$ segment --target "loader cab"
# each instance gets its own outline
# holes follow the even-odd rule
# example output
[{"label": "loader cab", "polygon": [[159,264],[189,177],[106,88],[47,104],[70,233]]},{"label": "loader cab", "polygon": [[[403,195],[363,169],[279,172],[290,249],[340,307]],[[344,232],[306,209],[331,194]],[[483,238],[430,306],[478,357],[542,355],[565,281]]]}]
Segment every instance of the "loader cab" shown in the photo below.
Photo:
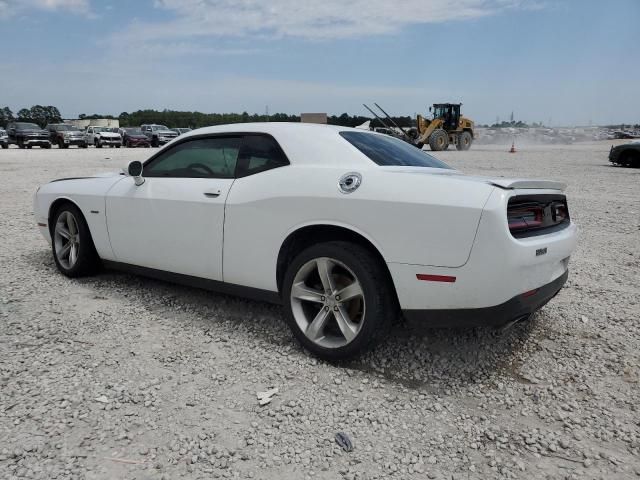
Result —
[{"label": "loader cab", "polygon": [[460,117],[460,110],[461,104],[453,104],[448,103],[444,104],[434,104],[432,110],[434,119],[442,118],[443,124],[443,128],[448,131],[455,130],[458,128]]}]

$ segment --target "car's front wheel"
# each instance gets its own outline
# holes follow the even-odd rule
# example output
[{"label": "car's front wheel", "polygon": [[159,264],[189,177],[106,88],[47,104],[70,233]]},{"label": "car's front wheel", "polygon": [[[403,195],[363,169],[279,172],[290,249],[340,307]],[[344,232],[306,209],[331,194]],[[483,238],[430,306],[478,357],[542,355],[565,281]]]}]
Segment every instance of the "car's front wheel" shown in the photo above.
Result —
[{"label": "car's front wheel", "polygon": [[69,277],[77,277],[92,274],[99,265],[99,259],[94,246],[89,229],[81,212],[75,205],[69,203],[64,205],[56,211],[53,217],[52,234],[52,249],[55,262],[60,272]]},{"label": "car's front wheel", "polygon": [[341,241],[333,241],[312,246],[299,253],[288,267],[283,284],[283,295],[289,326],[302,345],[319,357],[328,360],[339,360],[356,356],[371,347],[386,334],[391,321],[397,313],[395,298],[387,273],[379,259],[368,250],[358,245]]}]

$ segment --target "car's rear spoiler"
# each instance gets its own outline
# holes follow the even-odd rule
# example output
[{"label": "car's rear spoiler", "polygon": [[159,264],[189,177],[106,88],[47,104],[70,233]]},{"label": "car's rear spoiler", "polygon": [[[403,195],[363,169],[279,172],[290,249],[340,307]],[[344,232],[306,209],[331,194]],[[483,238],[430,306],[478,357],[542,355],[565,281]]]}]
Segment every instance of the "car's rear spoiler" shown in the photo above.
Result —
[{"label": "car's rear spoiler", "polygon": [[550,189],[564,191],[567,185],[563,182],[535,179],[506,179],[499,178],[495,179],[491,178],[488,183],[504,189]]}]

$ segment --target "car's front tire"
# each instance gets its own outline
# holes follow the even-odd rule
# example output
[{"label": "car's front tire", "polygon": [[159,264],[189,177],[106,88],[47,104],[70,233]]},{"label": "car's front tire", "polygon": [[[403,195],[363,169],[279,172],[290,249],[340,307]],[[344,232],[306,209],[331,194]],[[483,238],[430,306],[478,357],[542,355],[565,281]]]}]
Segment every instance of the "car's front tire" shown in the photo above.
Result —
[{"label": "car's front tire", "polygon": [[283,285],[283,298],[288,323],[294,335],[301,344],[318,357],[331,361],[355,357],[375,345],[387,332],[390,324],[397,314],[397,309],[393,289],[384,266],[374,254],[362,246],[342,241],[333,241],[311,246],[297,255],[290,264],[285,275]]},{"label": "car's front tire", "polygon": [[53,258],[59,271],[69,277],[77,277],[89,275],[95,272],[99,266],[100,261],[94,246],[88,226],[80,210],[74,204],[68,203],[61,206],[53,215],[51,229]]}]

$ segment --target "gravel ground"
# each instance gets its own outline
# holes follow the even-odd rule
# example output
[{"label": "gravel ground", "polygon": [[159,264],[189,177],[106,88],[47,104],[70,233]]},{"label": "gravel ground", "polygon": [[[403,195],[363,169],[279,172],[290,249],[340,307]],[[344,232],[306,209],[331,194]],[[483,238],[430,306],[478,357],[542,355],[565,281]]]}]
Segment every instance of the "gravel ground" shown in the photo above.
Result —
[{"label": "gravel ground", "polygon": [[[640,474],[639,354],[640,170],[610,167],[606,159],[609,142],[567,146],[522,148],[515,156],[501,147],[475,147],[469,152],[441,152],[436,156],[469,173],[496,176],[538,176],[568,181],[571,214],[581,228],[579,245],[571,263],[571,276],[564,290],[530,322],[501,333],[486,328],[462,331],[431,330],[415,325],[398,325],[388,342],[358,361],[338,366],[315,360],[298,347],[283,323],[283,313],[278,307],[117,273],[105,273],[93,278],[72,281],[57,273],[50,251],[34,225],[31,201],[36,185],[54,178],[111,170],[148,155],[150,150],[0,150],[0,420],[0,478],[174,479],[183,478],[373,479],[378,478],[637,478]],[[279,391],[270,404],[260,408],[255,393],[275,386]],[[355,448],[347,454],[333,440],[337,431],[347,432]]]}]

